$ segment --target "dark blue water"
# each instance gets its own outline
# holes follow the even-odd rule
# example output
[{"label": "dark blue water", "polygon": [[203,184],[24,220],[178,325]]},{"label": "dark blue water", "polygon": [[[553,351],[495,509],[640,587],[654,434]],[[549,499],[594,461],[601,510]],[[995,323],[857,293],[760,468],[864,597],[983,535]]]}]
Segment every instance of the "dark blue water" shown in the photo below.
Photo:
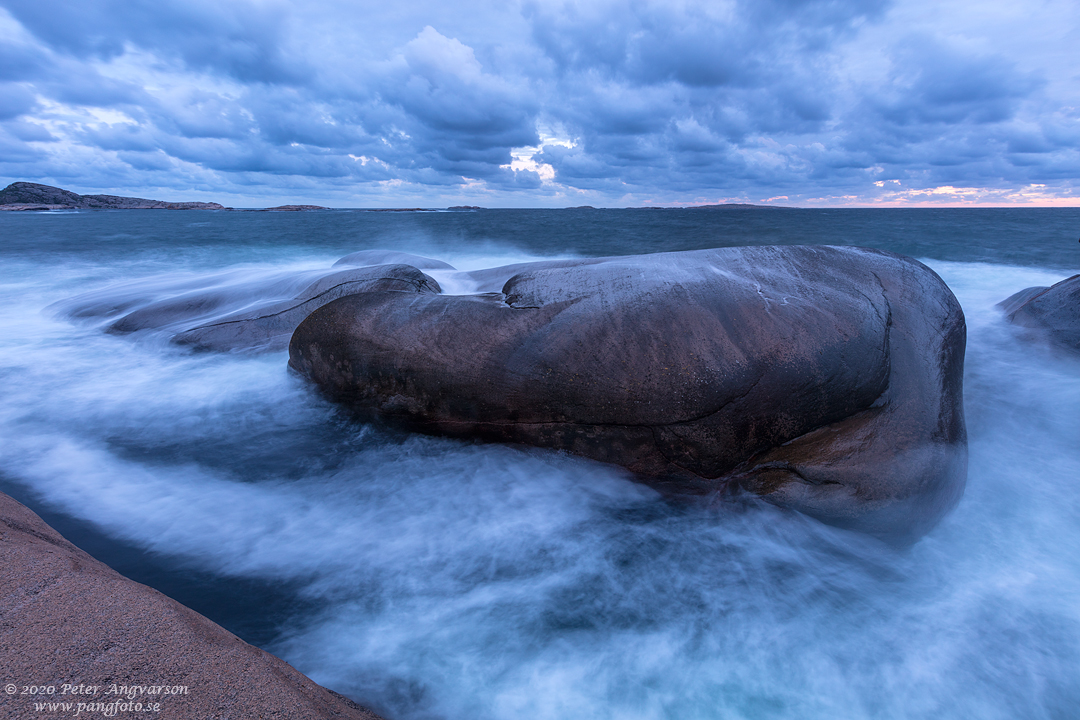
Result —
[{"label": "dark blue water", "polygon": [[117,253],[138,252],[147,260],[159,252],[163,262],[206,262],[216,267],[233,262],[278,261],[282,252],[344,254],[358,249],[402,246],[435,254],[476,254],[484,252],[592,256],[700,249],[721,246],[789,244],[859,245],[891,250],[914,257],[1061,269],[1080,265],[1080,208],[982,209],[784,209],[490,210],[475,212],[396,213],[341,211],[310,213],[184,212],[167,214],[153,211],[76,213],[5,213],[2,222],[4,254],[46,253],[75,262],[113,259]]},{"label": "dark blue water", "polygon": [[[295,214],[157,211],[0,214],[0,382],[0,488],[31,505],[68,536],[132,578],[152,584],[292,663],[314,679],[397,718],[1072,718],[1080,700],[1080,360],[1021,342],[993,305],[1020,288],[1060,280],[1080,267],[1080,210],[875,210],[508,210],[456,213],[327,212]],[[747,503],[701,508],[672,505],[612,468],[550,452],[383,434],[347,420],[286,371],[284,355],[189,354],[152,337],[118,338],[43,310],[57,300],[126,280],[322,267],[355,250],[384,247],[438,257],[464,270],[539,257],[604,255],[772,243],[856,244],[917,256],[938,271],[962,301],[970,325],[965,396],[972,455],[968,490],[958,509],[917,545],[900,551],[774,508]]]}]

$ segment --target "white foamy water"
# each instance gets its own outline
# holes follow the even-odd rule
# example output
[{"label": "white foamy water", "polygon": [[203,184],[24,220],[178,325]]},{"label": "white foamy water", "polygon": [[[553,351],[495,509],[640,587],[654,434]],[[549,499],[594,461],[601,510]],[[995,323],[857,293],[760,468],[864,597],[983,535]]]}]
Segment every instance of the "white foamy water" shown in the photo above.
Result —
[{"label": "white foamy water", "polygon": [[[253,577],[295,586],[311,610],[291,618],[271,649],[319,682],[374,707],[390,718],[542,719],[1069,718],[1080,710],[1080,361],[1022,342],[993,305],[1021,288],[1058,281],[1062,274],[987,264],[931,262],[962,302],[970,325],[965,394],[971,446],[968,489],[959,507],[915,546],[900,550],[758,503],[676,506],[612,468],[550,452],[381,434],[345,420],[286,371],[284,355],[192,355],[153,338],[118,338],[41,312],[51,303],[114,278],[133,279],[162,271],[156,264],[46,266],[28,261],[8,269],[0,318],[0,433],[3,476],[45,505],[93,523],[106,534],[224,576]],[[311,258],[282,257],[282,264],[308,268]],[[508,253],[491,264],[525,259]]]}]

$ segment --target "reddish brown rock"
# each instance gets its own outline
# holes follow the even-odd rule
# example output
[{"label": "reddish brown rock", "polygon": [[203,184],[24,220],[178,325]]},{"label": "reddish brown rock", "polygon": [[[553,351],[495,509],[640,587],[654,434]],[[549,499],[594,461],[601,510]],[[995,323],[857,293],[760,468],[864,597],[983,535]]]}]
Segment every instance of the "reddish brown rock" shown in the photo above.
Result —
[{"label": "reddish brown rock", "polygon": [[[154,718],[192,720],[277,718],[378,720],[378,715],[315,683],[283,661],[243,641],[206,618],[150,588],[127,579],[71,544],[24,506],[0,492],[0,677],[6,687],[0,689],[0,718],[72,717],[78,703],[131,702],[127,710],[118,707],[114,717],[137,717],[133,703],[160,703],[160,712],[151,713]],[[74,704],[71,710],[34,710],[38,702]],[[54,687],[53,694],[22,694],[25,687]],[[127,696],[110,692],[113,686],[129,688]],[[104,713],[85,711],[82,715],[100,718]],[[162,689],[186,688],[186,692],[173,693]]]}]

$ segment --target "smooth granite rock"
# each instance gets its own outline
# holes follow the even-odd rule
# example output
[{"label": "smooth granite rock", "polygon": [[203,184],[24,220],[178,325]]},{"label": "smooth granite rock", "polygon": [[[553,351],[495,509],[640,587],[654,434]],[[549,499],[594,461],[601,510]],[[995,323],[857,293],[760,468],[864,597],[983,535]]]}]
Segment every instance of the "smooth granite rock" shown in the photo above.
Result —
[{"label": "smooth granite rock", "polygon": [[290,364],[330,397],[362,415],[421,432],[558,449],[626,467],[650,484],[678,493],[712,493],[741,488],[826,521],[892,538],[909,539],[926,532],[960,499],[966,478],[966,436],[961,399],[966,326],[959,303],[933,271],[908,257],[860,248],[789,246],[735,248],[517,265],[471,273],[483,295],[449,296],[408,289],[357,293],[322,306],[299,325],[290,343]]},{"label": "smooth granite rock", "polygon": [[1075,275],[1049,287],[1033,287],[1020,291],[998,304],[1010,322],[1036,332],[1051,342],[1054,346],[1080,352],[1080,275]]},{"label": "smooth granite rock", "polygon": [[173,342],[203,350],[226,351],[285,350],[293,330],[308,314],[324,304],[345,295],[364,291],[397,289],[438,293],[440,288],[437,282],[413,266],[397,264],[347,269],[260,273],[234,271],[188,279],[155,278],[114,286],[75,297],[50,306],[54,312],[77,319],[110,319],[105,332],[121,335],[143,331],[155,331],[167,335]]},{"label": "smooth granite rock", "polygon": [[442,292],[437,282],[415,268],[407,265],[382,265],[374,267],[331,273],[312,284],[295,298],[228,315],[177,333],[173,339],[176,344],[193,346],[198,349],[219,351],[243,349],[282,350],[286,348],[297,325],[312,312],[335,299],[360,292],[404,290],[412,292],[437,293]]},{"label": "smooth granite rock", "polygon": [[[0,678],[16,692],[0,691],[0,718],[73,717],[149,717],[186,720],[275,718],[305,720],[345,719],[378,720],[377,715],[340,695],[320,686],[283,661],[243,641],[206,618],[150,588],[127,579],[68,542],[29,509],[0,492]],[[71,709],[35,710],[35,702],[73,703]],[[22,694],[30,686],[53,686],[54,693]],[[77,712],[79,703],[102,706]],[[160,703],[158,712],[149,711],[150,703]]]}]

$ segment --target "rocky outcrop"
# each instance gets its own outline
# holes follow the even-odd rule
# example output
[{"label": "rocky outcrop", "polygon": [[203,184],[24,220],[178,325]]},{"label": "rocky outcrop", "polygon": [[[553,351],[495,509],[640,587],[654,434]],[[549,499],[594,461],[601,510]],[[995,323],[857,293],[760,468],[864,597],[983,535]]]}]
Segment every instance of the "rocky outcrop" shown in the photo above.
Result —
[{"label": "rocky outcrop", "polygon": [[[75,716],[78,703],[101,705],[96,710],[83,707],[82,715],[98,717],[110,715],[124,717],[150,713],[155,717],[198,720],[213,718],[267,718],[379,720],[374,713],[315,683],[283,661],[243,641],[206,618],[150,588],[127,579],[72,545],[27,508],[0,492],[0,654],[0,675],[8,685],[0,694],[0,716],[14,718]],[[70,709],[35,710],[36,702],[71,703]],[[31,694],[30,687],[53,687],[54,691]],[[159,712],[149,707],[158,702]]]},{"label": "rocky outcrop", "polygon": [[80,195],[57,187],[27,182],[14,182],[0,192],[0,207],[9,206],[25,210],[40,209],[225,209],[219,203],[194,202],[172,202],[108,195]]},{"label": "rocky outcrop", "polygon": [[1049,287],[1035,287],[1024,289],[998,304],[1010,322],[1027,329],[1049,341],[1052,345],[1080,353],[1080,275],[1075,275]]},{"label": "rocky outcrop", "polygon": [[271,351],[286,349],[294,329],[312,312],[335,299],[357,293],[381,291],[402,291],[428,293],[442,292],[437,282],[413,267],[405,265],[382,265],[374,267],[330,273],[314,283],[293,299],[264,305],[199,324],[176,334],[173,340],[176,344],[192,346],[197,349],[219,351],[245,349],[257,349]]},{"label": "rocky outcrop", "polygon": [[893,538],[913,538],[926,531],[960,499],[966,476],[966,436],[961,402],[965,325],[961,307],[934,272],[910,258],[868,249],[821,247],[752,247],[516,265],[471,273],[482,294],[461,297],[402,290],[363,292],[330,302],[301,322],[290,343],[290,364],[332,398],[362,415],[422,432],[552,448],[627,467],[650,484],[679,493],[714,493],[740,488],[829,522]]},{"label": "rocky outcrop", "polygon": [[298,212],[305,211],[326,210],[331,209],[323,206],[309,205],[285,205],[262,209],[261,211],[272,212]]},{"label": "rocky outcrop", "polygon": [[60,188],[28,182],[15,182],[0,191],[0,205],[30,205],[37,204],[68,208],[74,208],[83,207],[82,196]]},{"label": "rocky outcrop", "polygon": [[[442,291],[437,282],[409,264],[379,264],[360,268],[274,273],[253,276],[238,272],[183,281],[148,280],[112,287],[75,297],[53,305],[52,310],[72,318],[89,319],[110,319],[105,332],[121,335],[139,332],[157,332],[168,336],[173,342],[201,350],[224,351],[272,351],[285,349],[296,326],[309,314],[326,303],[349,294],[379,290],[403,290],[434,293]],[[395,257],[395,252],[369,255],[372,260]]]}]

